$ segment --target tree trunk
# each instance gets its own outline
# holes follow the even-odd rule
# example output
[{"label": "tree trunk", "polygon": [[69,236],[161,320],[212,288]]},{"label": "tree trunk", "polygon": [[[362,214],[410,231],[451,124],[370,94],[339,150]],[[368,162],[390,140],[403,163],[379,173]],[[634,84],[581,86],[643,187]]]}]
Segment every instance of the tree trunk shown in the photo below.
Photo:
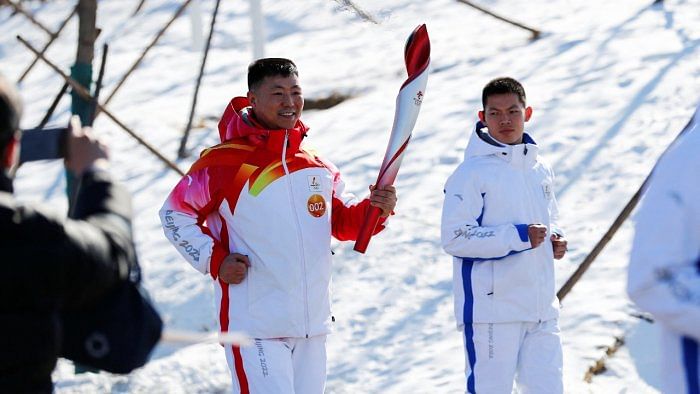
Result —
[{"label": "tree trunk", "polygon": [[[91,90],[92,72],[92,62],[94,55],[94,45],[97,33],[96,28],[96,15],[97,7],[96,0],[79,0],[78,6],[79,26],[78,45],[76,61],[71,71],[71,76],[89,91]],[[83,124],[87,124],[92,117],[89,111],[90,107],[89,103],[82,99],[77,93],[72,92],[72,113],[79,115]]]}]

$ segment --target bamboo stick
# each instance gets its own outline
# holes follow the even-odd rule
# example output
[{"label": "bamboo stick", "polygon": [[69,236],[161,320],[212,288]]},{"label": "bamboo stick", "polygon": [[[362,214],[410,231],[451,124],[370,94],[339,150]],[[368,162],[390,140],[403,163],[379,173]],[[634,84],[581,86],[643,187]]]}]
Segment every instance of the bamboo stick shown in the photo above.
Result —
[{"label": "bamboo stick", "polygon": [[208,55],[210,48],[215,26],[220,3],[220,0],[216,0],[215,7],[212,16],[209,33],[206,44],[204,53],[200,67],[199,73],[196,84],[190,113],[187,125],[184,132],[178,151],[178,157],[183,158],[187,156],[186,144],[188,139],[189,133],[191,129],[198,99],[198,95]]},{"label": "bamboo stick", "polygon": [[468,0],[457,0],[457,1],[472,7],[495,18],[515,26],[519,27],[532,33],[532,39],[535,40],[539,38],[541,34],[539,30],[529,27],[523,24],[509,19],[499,15]]}]

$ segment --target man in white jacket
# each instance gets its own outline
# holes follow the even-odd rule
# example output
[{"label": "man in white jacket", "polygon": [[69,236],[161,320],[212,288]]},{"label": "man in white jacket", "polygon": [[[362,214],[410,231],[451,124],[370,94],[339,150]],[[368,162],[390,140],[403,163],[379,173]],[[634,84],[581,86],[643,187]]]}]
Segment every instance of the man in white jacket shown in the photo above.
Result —
[{"label": "man in white jacket", "polygon": [[663,157],[655,168],[643,201],[636,217],[636,230],[630,262],[627,290],[631,299],[642,309],[652,314],[661,327],[663,352],[661,367],[665,393],[700,393],[699,345],[700,335],[700,179],[700,106],[681,138]]},{"label": "man in white jacket", "polygon": [[562,354],[558,323],[559,304],[555,292],[553,258],[560,259],[565,255],[567,242],[561,230],[556,226],[557,206],[553,190],[554,172],[538,157],[538,147],[524,129],[524,124],[532,116],[532,108],[527,106],[525,92],[521,84],[512,78],[497,78],[487,84],[482,91],[483,110],[478,113],[480,119],[466,149],[464,161],[448,179],[445,188],[441,235],[443,249],[454,257],[455,313],[458,327],[464,334],[467,393],[512,393],[514,380],[520,393],[562,393]]}]

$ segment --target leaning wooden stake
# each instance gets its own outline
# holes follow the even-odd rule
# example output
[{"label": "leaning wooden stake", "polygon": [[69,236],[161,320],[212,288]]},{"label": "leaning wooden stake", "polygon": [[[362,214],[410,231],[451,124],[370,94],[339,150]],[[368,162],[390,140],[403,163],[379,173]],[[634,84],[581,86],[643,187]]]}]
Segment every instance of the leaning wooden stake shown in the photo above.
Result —
[{"label": "leaning wooden stake", "polygon": [[626,205],[610,227],[588,255],[557,293],[560,302],[570,291],[597,257],[613,236],[635,208],[649,179],[649,175],[631,199]]},{"label": "leaning wooden stake", "polygon": [[140,0],[140,1],[136,8],[133,12],[131,16],[133,17],[137,15],[142,8],[145,2],[145,0]]},{"label": "leaning wooden stake", "polygon": [[[70,85],[65,81],[59,93],[55,98],[44,117],[36,128],[41,130],[47,124],[56,108],[63,96],[66,92],[69,86]],[[101,29],[97,28],[97,36],[101,35]],[[34,59],[39,60],[39,56]],[[45,52],[41,52],[42,54]]]},{"label": "leaning wooden stake", "polygon": [[[151,152],[170,168],[176,171],[179,175],[184,175],[184,172],[152,146],[113,115],[110,111],[105,108],[103,104],[96,103],[97,108],[102,112],[104,112],[109,118]],[[85,100],[89,101],[94,99],[86,89],[76,81],[71,78],[62,71],[52,62],[42,55],[25,40],[21,37],[17,35],[17,39],[31,51],[35,54],[58,74],[64,79],[64,81],[71,85],[72,89]]]},{"label": "leaning wooden stake", "polygon": [[[151,42],[144,50],[140,56],[117,84],[110,94],[104,102],[103,105],[107,105],[111,100],[126,80],[131,74],[140,64],[152,47],[156,45],[156,44],[170,26],[182,13],[192,0],[186,0],[178,9],[172,17],[158,33]],[[95,116],[99,115],[99,113]]]},{"label": "leaning wooden stake", "polygon": [[341,4],[354,10],[356,14],[363,19],[370,22],[375,24],[379,24],[378,20],[373,16],[359,7],[351,0],[335,0],[336,2]]},{"label": "leaning wooden stake", "polygon": [[190,113],[188,122],[182,138],[178,152],[178,157],[181,158],[188,156],[188,153],[186,149],[186,145],[191,128],[196,108],[199,90],[203,76],[204,71],[215,27],[217,15],[219,10],[220,0],[216,0],[215,7],[212,16],[209,33],[206,44],[204,53],[200,67],[199,73],[196,84]]},{"label": "leaning wooden stake", "polygon": [[102,88],[108,51],[108,44],[104,43],[103,45],[102,52],[101,63],[96,82],[94,97],[90,103],[90,111],[91,117],[88,126],[92,126],[96,117],[97,111],[97,106]]},{"label": "leaning wooden stake", "polygon": [[24,15],[28,19],[35,25],[45,32],[51,37],[54,33],[41,23],[35,19],[33,15],[22,8],[19,4],[15,4],[12,0],[0,0],[0,4],[1,2],[10,6],[18,13]]},{"label": "leaning wooden stake", "polygon": [[[643,183],[631,199],[626,205],[610,227],[588,255],[557,293],[557,296],[561,302],[590,266],[602,250],[612,238],[617,231],[635,208],[641,197],[653,173],[653,167],[652,170],[647,176]],[[672,145],[688,130],[693,118],[691,120],[669,145],[659,158],[661,158]],[[699,113],[694,116],[700,116]]]},{"label": "leaning wooden stake", "polygon": [[50,106],[45,115],[41,121],[36,128],[41,129],[47,124],[54,112],[57,106],[65,93],[67,92],[69,85],[66,81],[62,87],[60,91]]},{"label": "leaning wooden stake", "polygon": [[457,1],[472,7],[495,18],[518,27],[519,27],[532,33],[532,39],[535,40],[539,38],[541,34],[539,30],[532,28],[518,22],[511,20],[499,15],[468,0],[457,0]]},{"label": "leaning wooden stake", "polygon": [[[50,39],[39,52],[44,55],[48,49],[59,36],[70,20],[77,12],[78,6],[76,5],[70,15],[66,18],[64,20],[55,33],[52,33]],[[21,83],[39,60],[39,58],[35,56],[33,60],[21,75],[17,81],[17,84]]]}]

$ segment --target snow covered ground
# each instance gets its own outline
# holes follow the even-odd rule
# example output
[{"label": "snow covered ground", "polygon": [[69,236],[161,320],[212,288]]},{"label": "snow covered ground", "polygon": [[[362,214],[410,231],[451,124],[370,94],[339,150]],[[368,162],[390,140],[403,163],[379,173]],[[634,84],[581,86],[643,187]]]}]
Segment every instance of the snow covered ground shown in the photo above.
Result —
[{"label": "snow covered ground", "polygon": [[[542,39],[531,41],[529,33],[496,20],[453,0],[359,0],[355,1],[380,21],[379,25],[367,22],[332,0],[265,1],[266,55],[292,58],[298,64],[306,98],[324,97],[335,90],[355,97],[329,110],[305,112],[303,119],[312,128],[307,142],[339,166],[350,188],[361,196],[376,177],[392,121],[395,95],[404,79],[402,60],[405,38],[417,24],[427,23],[432,45],[432,69],[423,108],[397,182],[399,204],[389,230],[374,238],[365,256],[353,252],[351,243],[335,243],[334,296],[335,333],[329,337],[328,393],[458,393],[464,390],[462,343],[452,317],[451,259],[438,246],[443,182],[461,160],[480,105],[481,86],[494,77],[508,75],[523,81],[535,113],[528,128],[557,172],[556,191],[569,241],[569,255],[557,264],[557,281],[561,285],[592,248],[643,181],[658,157],[683,126],[700,98],[700,0],[670,0],[654,6],[651,0],[608,1],[604,0],[484,0],[479,3],[543,31]],[[627,222],[563,303],[562,320],[566,393],[658,393],[656,327],[630,315],[636,311],[623,291],[633,225]],[[135,234],[147,285],[168,327],[208,332],[217,328],[209,280],[189,267],[163,237],[156,211],[179,177],[103,115],[94,127],[110,146],[114,172],[133,192],[136,213]],[[176,21],[108,106],[114,114],[173,160],[186,122],[201,54],[193,43],[190,18],[187,14]],[[58,393],[226,393],[231,385],[223,352],[218,345],[159,346],[149,364],[130,375],[74,374],[71,363],[61,360],[54,376]],[[217,142],[216,120],[231,97],[245,93],[245,74],[252,50],[247,0],[223,1],[189,145],[194,152]],[[132,18],[137,1],[100,0],[97,23],[103,30],[95,48],[108,41],[110,49],[102,98],[106,96],[182,2],[171,0],[151,0]],[[46,34],[4,6],[0,10],[0,71],[14,81],[33,58],[14,38],[18,33],[40,48],[47,39]],[[59,162],[28,164],[20,170],[15,186],[21,199],[48,202],[58,210],[66,210],[63,169]],[[37,125],[63,82],[46,66],[39,64],[20,87],[27,106],[22,126]],[[48,2],[22,1],[49,28],[57,28],[76,2],[60,0]],[[67,69],[74,61],[77,25],[74,19],[46,56]],[[622,334],[628,343],[606,361],[607,371],[584,382],[585,373]],[[66,124],[70,110],[66,96],[53,119]],[[214,1],[199,1],[206,27]],[[185,171],[192,157],[176,162]]]}]

